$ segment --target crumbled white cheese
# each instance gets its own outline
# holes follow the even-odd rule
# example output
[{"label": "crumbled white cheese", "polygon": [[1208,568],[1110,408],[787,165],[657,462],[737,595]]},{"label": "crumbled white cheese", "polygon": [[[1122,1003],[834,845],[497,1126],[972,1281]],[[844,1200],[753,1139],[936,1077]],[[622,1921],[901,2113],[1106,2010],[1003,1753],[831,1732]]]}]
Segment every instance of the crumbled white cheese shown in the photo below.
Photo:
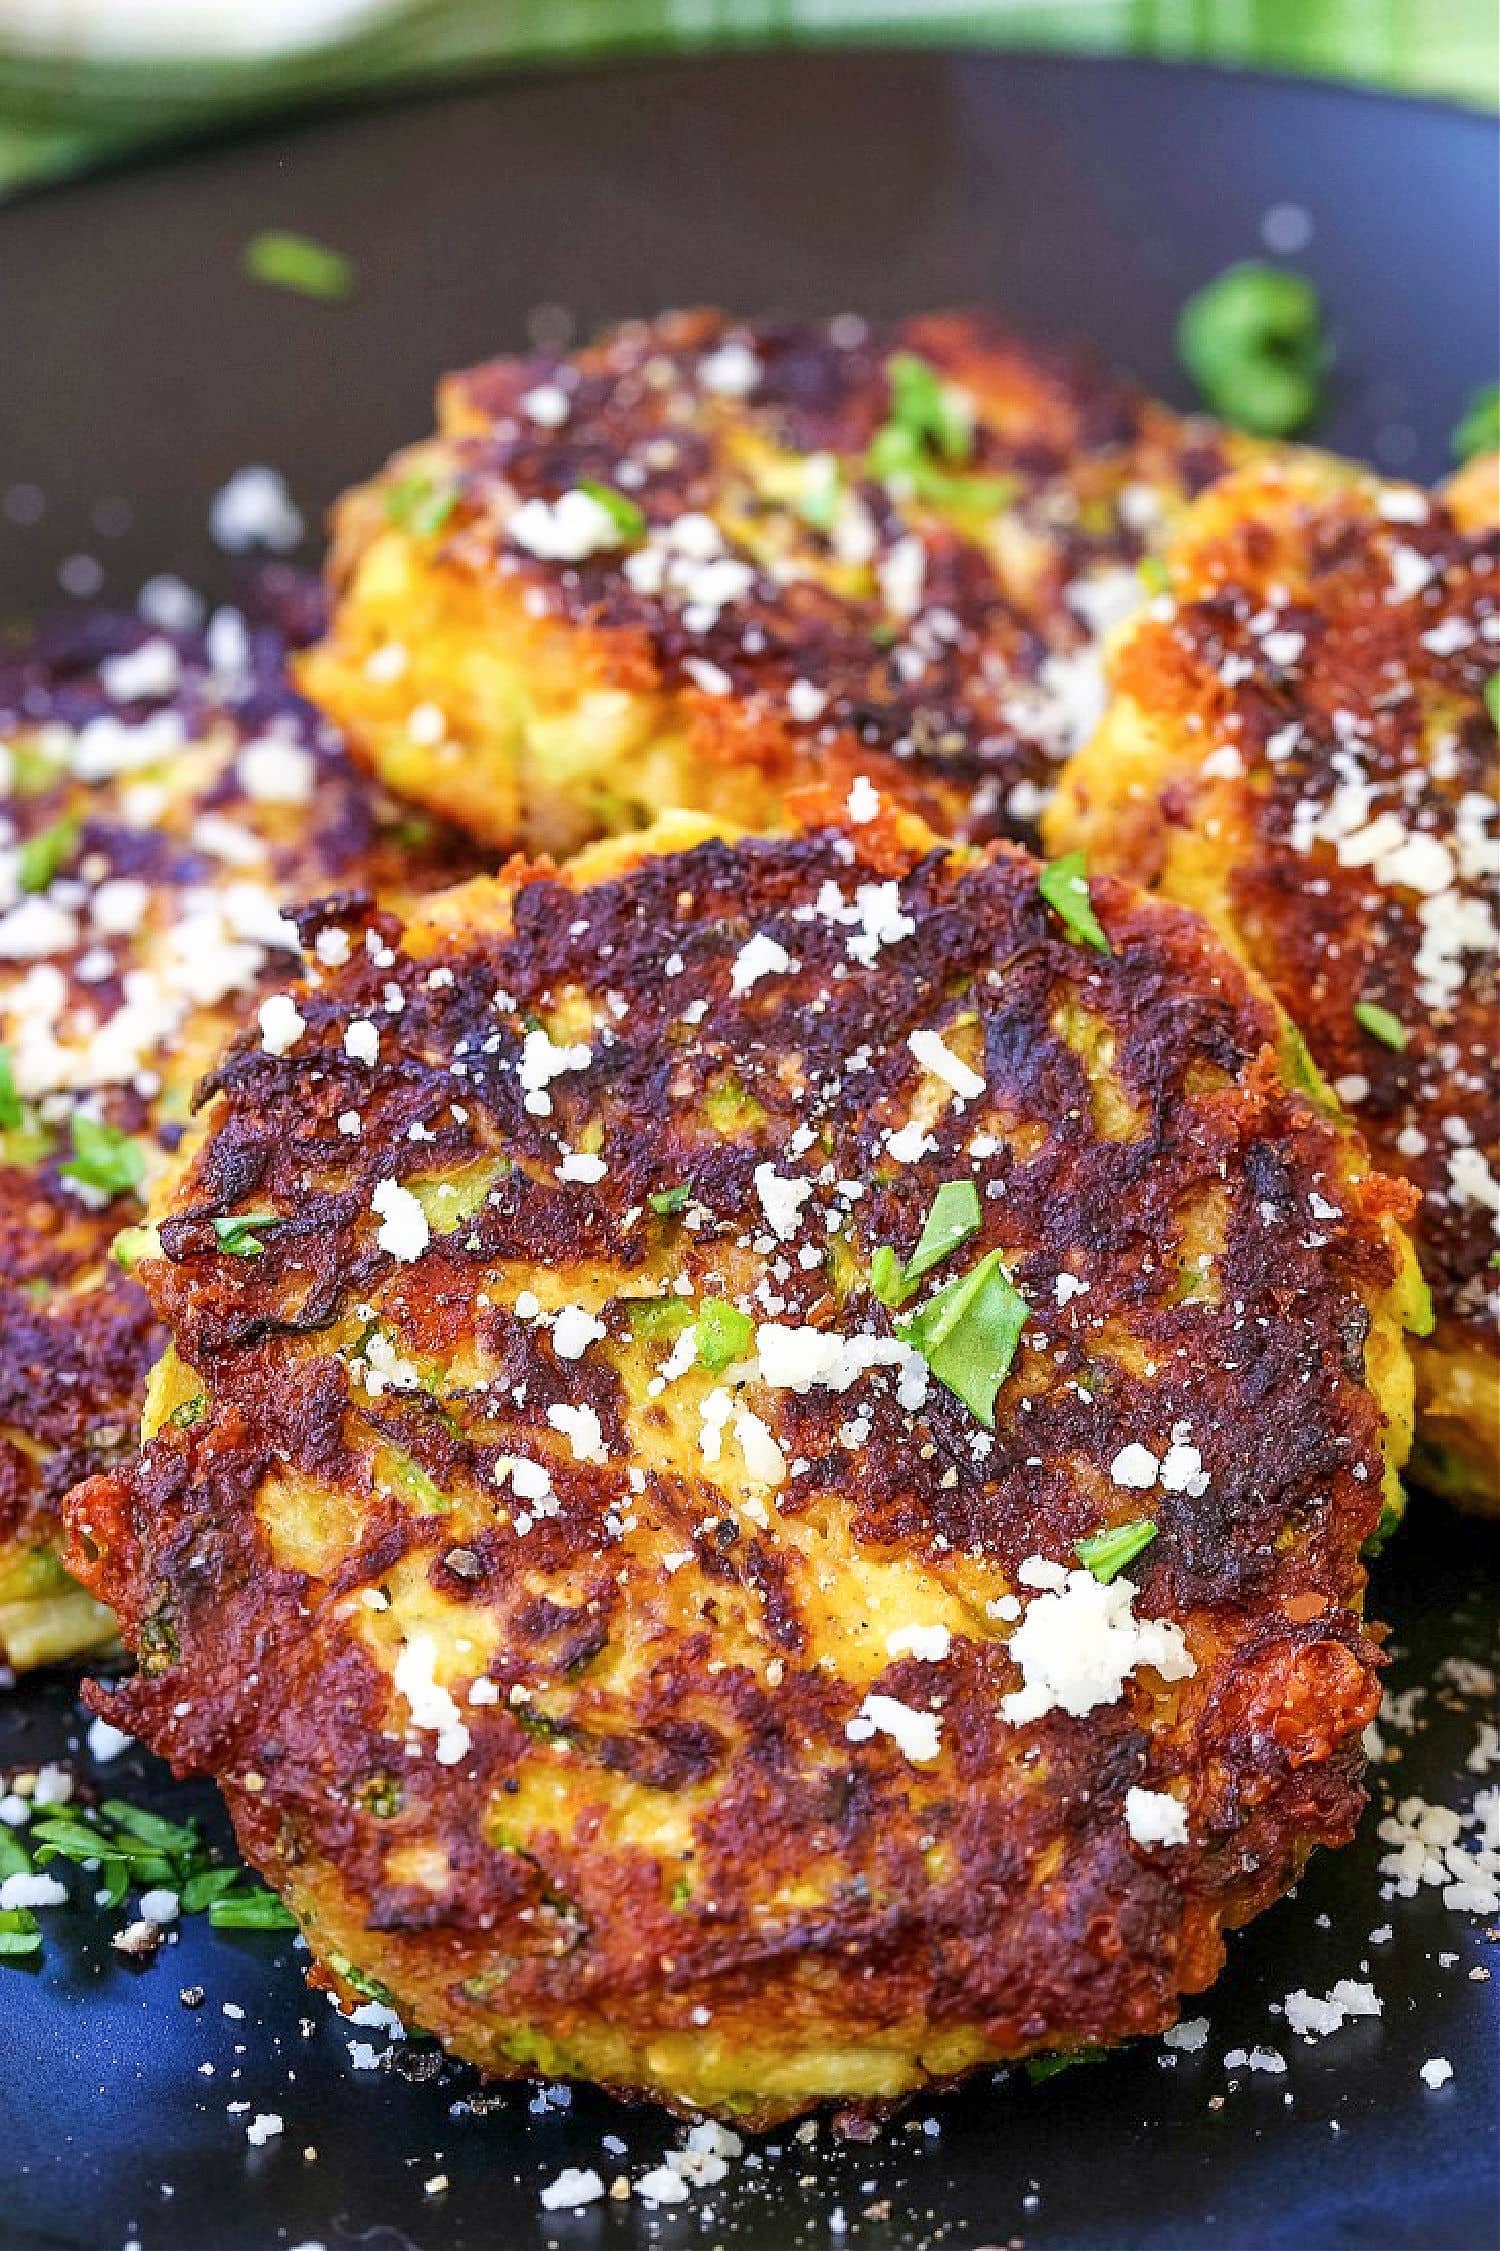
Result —
[{"label": "crumbled white cheese", "polygon": [[247,466],[236,471],[215,495],[210,508],[210,531],[215,544],[229,553],[246,553],[258,547],[278,552],[290,551],[298,545],[304,535],[304,522],[280,473],[266,466]]},{"label": "crumbled white cheese", "polygon": [[372,1194],[371,1208],[383,1221],[377,1233],[377,1244],[401,1261],[410,1262],[420,1258],[430,1243],[430,1228],[426,1213],[417,1198],[394,1178],[380,1181]]},{"label": "crumbled white cheese", "polygon": [[1022,1671],[1024,1686],[1001,1699],[1001,1714],[1017,1725],[1059,1708],[1080,1717],[1099,1704],[1119,1700],[1127,1677],[1139,1667],[1152,1667],[1168,1682],[1192,1675],[1197,1669],[1179,1626],[1167,1620],[1138,1620],[1131,1609],[1138,1589],[1123,1575],[1103,1585],[1086,1570],[1066,1571],[1057,1584],[1051,1576],[1062,1568],[1035,1557],[1017,1571],[1022,1584],[1040,1583],[1047,1588],[1031,1604],[1009,1640],[1009,1654]]},{"label": "crumbled white cheese", "polygon": [[540,2194],[541,2207],[547,2211],[575,2211],[604,2197],[605,2185],[599,2173],[590,2168],[565,2167],[553,2182],[543,2187]]},{"label": "crumbled white cheese", "polygon": [[306,1029],[306,1023],[289,994],[273,994],[261,1003],[258,1013],[263,1049],[274,1057],[284,1055],[297,1044]]},{"label": "crumbled white cheese", "polygon": [[756,1166],[753,1177],[756,1193],[767,1220],[777,1237],[783,1241],[790,1240],[798,1231],[801,1209],[813,1190],[812,1182],[778,1175],[773,1163],[766,1161]]},{"label": "crumbled white cheese", "polygon": [[793,967],[792,958],[781,944],[764,933],[756,933],[742,947],[731,968],[731,994],[735,997],[742,997],[761,979],[768,975],[785,973]]},{"label": "crumbled white cheese", "polygon": [[266,736],[244,744],[238,755],[235,768],[241,788],[255,802],[304,805],[311,801],[318,771],[312,753],[300,744],[275,736]]},{"label": "crumbled white cheese", "polygon": [[470,1746],[470,1733],[450,1692],[435,1679],[437,1645],[431,1634],[415,1633],[405,1641],[396,1661],[392,1676],[395,1689],[408,1703],[412,1725],[419,1730],[435,1732],[438,1737],[435,1753],[438,1764],[453,1765],[461,1760]]},{"label": "crumbled white cheese", "polygon": [[985,1090],[986,1080],[948,1048],[938,1034],[923,1028],[908,1037],[908,1048],[923,1069],[940,1079],[962,1098],[974,1099]]},{"label": "crumbled white cheese", "polygon": [[600,1419],[595,1410],[587,1406],[556,1404],[547,1409],[547,1419],[550,1425],[566,1436],[575,1460],[603,1464],[608,1458],[604,1444]]},{"label": "crumbled white cheese", "polygon": [[553,1349],[559,1358],[572,1361],[581,1358],[591,1344],[605,1336],[605,1326],[584,1308],[576,1305],[565,1305],[558,1310],[552,1332]]},{"label": "crumbled white cheese", "polygon": [[929,1711],[920,1711],[893,1698],[873,1692],[866,1695],[855,1717],[845,1724],[846,1739],[856,1743],[869,1740],[877,1733],[888,1735],[907,1760],[914,1765],[929,1763],[939,1756],[941,1724],[939,1716]]},{"label": "crumbled white cheese", "polygon": [[510,541],[544,560],[579,561],[597,553],[615,551],[624,544],[620,529],[610,509],[592,495],[576,487],[565,492],[553,503],[534,497],[515,508],[506,528]]},{"label": "crumbled white cheese", "polygon": [[913,1625],[897,1629],[887,1636],[886,1647],[889,1655],[896,1657],[908,1654],[922,1661],[940,1662],[947,1658],[951,1647],[952,1636],[949,1628],[941,1624],[927,1626]]},{"label": "crumbled white cheese", "polygon": [[1127,1792],[1125,1802],[1125,1820],[1128,1833],[1133,1841],[1143,1846],[1179,1846],[1189,1842],[1186,1808],[1171,1794],[1132,1786]]}]

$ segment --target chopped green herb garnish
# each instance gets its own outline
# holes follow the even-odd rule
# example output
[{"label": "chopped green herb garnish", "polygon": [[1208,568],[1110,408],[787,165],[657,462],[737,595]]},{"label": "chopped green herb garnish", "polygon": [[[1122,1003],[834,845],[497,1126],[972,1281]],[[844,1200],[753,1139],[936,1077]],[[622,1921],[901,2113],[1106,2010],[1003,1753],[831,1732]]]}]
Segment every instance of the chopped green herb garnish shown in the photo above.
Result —
[{"label": "chopped green herb garnish", "polygon": [[15,1874],[28,1874],[33,1870],[29,1854],[17,1835],[4,1825],[0,1823],[0,1882]]},{"label": "chopped green herb garnish", "polygon": [[609,514],[623,544],[635,544],[645,539],[648,527],[644,512],[625,495],[614,488],[597,481],[585,478],[579,480],[579,488]]},{"label": "chopped green herb garnish", "polygon": [[34,1954],[40,1949],[42,1942],[40,1927],[34,1914],[27,1908],[0,1909],[0,1958],[16,1959]]},{"label": "chopped green herb garnish", "polygon": [[297,232],[270,230],[256,234],[246,245],[243,256],[244,268],[251,280],[329,301],[348,297],[355,288],[358,271],[348,256]]},{"label": "chopped green herb garnish", "polygon": [[986,1428],[994,1428],[994,1402],[1012,1362],[1029,1311],[1005,1269],[999,1250],[988,1252],[970,1271],[944,1285],[910,1316],[897,1324],[897,1332],[919,1352],[939,1381],[967,1405]]},{"label": "chopped green herb garnish", "polygon": [[974,427],[972,405],[962,391],[944,380],[936,369],[913,353],[897,353],[887,363],[890,392],[890,415],[871,440],[865,463],[866,473],[934,506],[993,513],[1013,500],[1017,487],[1014,478],[954,473],[955,467],[968,461],[973,451]]},{"label": "chopped green herb garnish", "polygon": [[1158,595],[1170,592],[1171,574],[1164,559],[1155,555],[1146,555],[1137,562],[1136,569],[1138,578],[1149,593]]},{"label": "chopped green herb garnish", "polygon": [[874,1249],[871,1260],[870,1279],[872,1293],[879,1302],[891,1308],[900,1307],[914,1292],[916,1284],[908,1281],[905,1264],[889,1245],[879,1245]]},{"label": "chopped green herb garnish", "polygon": [[971,1179],[943,1182],[937,1190],[915,1250],[904,1268],[907,1283],[913,1283],[941,1262],[980,1229],[981,1209],[977,1188]]},{"label": "chopped green herb garnish", "polygon": [[384,490],[384,509],[389,520],[419,538],[435,537],[441,530],[457,505],[459,490],[455,484],[413,472],[386,486]]},{"label": "chopped green herb garnish", "polygon": [[199,1845],[197,1827],[175,1823],[118,1799],[104,1800],[98,1810],[100,1818],[114,1823],[116,1828],[161,1853],[175,1855],[193,1852]]},{"label": "chopped green herb garnish", "polygon": [[969,459],[973,441],[973,408],[964,393],[944,379],[936,368],[916,354],[900,351],[889,358],[886,369],[890,390],[890,418],[885,428],[897,428],[953,464]]},{"label": "chopped green herb garnish", "polygon": [[191,1428],[204,1419],[207,1412],[206,1394],[198,1394],[178,1404],[171,1412],[168,1418],[170,1426],[179,1429]]},{"label": "chopped green herb garnish", "polygon": [[733,1306],[721,1300],[706,1298],[699,1302],[695,1318],[697,1361],[712,1373],[717,1373],[748,1354],[754,1342],[754,1322]]},{"label": "chopped green herb garnish", "polygon": [[1074,851],[1048,863],[1041,873],[1038,886],[1042,897],[1057,914],[1073,937],[1105,954],[1113,953],[1110,942],[1095,914],[1090,896],[1085,857],[1082,851]]},{"label": "chopped green herb garnish", "polygon": [[1483,693],[1483,699],[1493,723],[1500,731],[1500,670],[1487,677]]},{"label": "chopped green herb garnish", "polygon": [[22,1105],[16,1089],[10,1051],[7,1046],[0,1046],[0,1130],[12,1130],[22,1125],[24,1116]]},{"label": "chopped green herb garnish", "polygon": [[208,1920],[214,1928],[278,1930],[297,1928],[296,1919],[275,1894],[266,1889],[239,1894],[230,1893],[213,1899],[208,1906]]},{"label": "chopped green herb garnish", "polygon": [[145,1151],[141,1143],[108,1122],[75,1110],[70,1122],[73,1157],[61,1167],[62,1175],[109,1198],[137,1191],[144,1180],[147,1167]]},{"label": "chopped green herb garnish", "polygon": [[1102,1584],[1108,1584],[1156,1538],[1158,1529],[1156,1523],[1143,1519],[1109,1528],[1076,1543],[1074,1551],[1079,1561]]},{"label": "chopped green herb garnish", "polygon": [[1489,384],[1478,389],[1470,397],[1463,418],[1452,433],[1452,447],[1455,458],[1462,463],[1481,454],[1500,450],[1500,384]]},{"label": "chopped green herb garnish", "polygon": [[1317,290],[1304,277],[1262,263],[1234,264],[1186,302],[1178,319],[1177,338],[1180,357],[1210,406],[1232,424],[1267,438],[1289,435],[1311,420],[1321,404],[1323,371],[1328,357]]},{"label": "chopped green herb garnish", "polygon": [[1354,1004],[1353,1015],[1360,1027],[1381,1044],[1397,1052],[1403,1051],[1409,1043],[1409,1035],[1406,1028],[1392,1011],[1378,1003],[1359,1001]]},{"label": "chopped green herb garnish", "polygon": [[665,1190],[649,1194],[646,1200],[650,1209],[661,1216],[675,1216],[685,1208],[690,1198],[690,1188],[685,1184],[679,1184]]},{"label": "chopped green herb garnish", "polygon": [[201,1912],[240,1883],[243,1878],[243,1870],[236,1866],[207,1869],[188,1877],[180,1894],[181,1905],[184,1912],[193,1913]]},{"label": "chopped green herb garnish", "polygon": [[1025,2067],[1028,2078],[1034,2083],[1043,2083],[1073,2067],[1102,2060],[1102,2051],[1097,2049],[1082,2049],[1026,2058]]},{"label": "chopped green herb garnish", "polygon": [[33,893],[45,891],[76,850],[80,832],[79,823],[73,818],[63,818],[32,836],[22,845],[16,864],[16,878],[22,892]]},{"label": "chopped green herb garnish", "polygon": [[264,1254],[265,1246],[259,1238],[260,1232],[280,1224],[280,1215],[272,1211],[213,1218],[212,1226],[220,1248],[228,1255],[245,1258],[256,1258]]},{"label": "chopped green herb garnish", "polygon": [[870,1274],[871,1289],[878,1301],[892,1308],[900,1305],[914,1293],[918,1280],[977,1232],[981,1223],[981,1209],[977,1189],[969,1179],[940,1184],[926,1218],[921,1236],[911,1258],[904,1263],[890,1246],[877,1246],[872,1255]]}]

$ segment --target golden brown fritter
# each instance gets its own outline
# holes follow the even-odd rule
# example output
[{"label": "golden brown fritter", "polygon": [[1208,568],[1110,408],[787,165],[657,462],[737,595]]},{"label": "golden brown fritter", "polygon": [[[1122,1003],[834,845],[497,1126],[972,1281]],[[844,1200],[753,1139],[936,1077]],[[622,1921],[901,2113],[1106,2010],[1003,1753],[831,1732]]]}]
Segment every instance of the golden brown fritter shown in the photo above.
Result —
[{"label": "golden brown fritter", "polygon": [[1416,1239],[1433,1296],[1437,1328],[1416,1350],[1419,1431],[1413,1474],[1478,1510],[1500,1508],[1500,802],[1500,464],[1490,458],[1454,481],[1453,506],[1332,462],[1307,461],[1233,476],[1195,506],[1170,553],[1171,591],[1124,639],[1113,660],[1114,700],[1095,742],[1071,765],[1048,821],[1049,839],[1202,910],[1267,980],[1303,1031],[1316,1064],[1355,1113],[1379,1162],[1423,1191]]},{"label": "golden brown fritter", "polygon": [[202,1135],[157,1206],[161,1252],[141,1269],[175,1345],[153,1382],[143,1458],[73,1497],[71,1559],[121,1615],[140,1676],[97,1706],[224,1789],[246,1853],[293,1904],[335,1980],[370,1987],[490,2071],[566,2073],[768,2122],[829,2098],[878,2104],[986,2061],[1157,2031],[1220,1967],[1222,1935],[1286,1889],[1314,1843],[1347,1839],[1362,1805],[1360,1735],[1379,1698],[1359,1551],[1398,1499],[1411,1399],[1401,1326],[1421,1294],[1402,1224],[1412,1192],[1373,1173],[1348,1123],[1283,1078],[1284,1018],[1198,919],[1111,881],[1064,890],[1014,847],[956,851],[880,809],[785,839],[725,841],[688,816],[559,871],[523,861],[369,932],[339,916],[350,960],[297,986],[270,1042],[243,1035],[207,1083]]},{"label": "golden brown fritter", "polygon": [[281,911],[286,900],[354,885],[400,889],[450,880],[475,865],[423,817],[401,817],[353,774],[331,730],[285,685],[284,649],[312,590],[281,584],[277,623],[222,611],[204,634],[154,632],[138,620],[82,615],[0,658],[0,1655],[24,1668],[112,1637],[110,1616],[68,1581],[55,1555],[58,1502],[66,1488],[134,1444],[146,1376],[162,1342],[143,1294],[109,1249],[143,1215],[137,1196],[179,1137],[195,1079],[257,998],[295,970],[298,938]]},{"label": "golden brown fritter", "polygon": [[1159,545],[1184,501],[1226,466],[1261,450],[1202,418],[1183,420],[1081,356],[1021,342],[985,315],[930,315],[877,330],[850,318],[815,326],[739,325],[697,311],[624,327],[571,358],[504,359],[443,382],[437,436],[403,453],[336,513],[333,631],[302,663],[301,681],[388,784],[495,844],[563,849],[687,805],[761,829],[782,824],[787,790],[812,780],[844,787],[861,772],[958,837],[1029,836],[1056,771],[1100,711],[1097,633],[1143,597],[1135,564]]}]

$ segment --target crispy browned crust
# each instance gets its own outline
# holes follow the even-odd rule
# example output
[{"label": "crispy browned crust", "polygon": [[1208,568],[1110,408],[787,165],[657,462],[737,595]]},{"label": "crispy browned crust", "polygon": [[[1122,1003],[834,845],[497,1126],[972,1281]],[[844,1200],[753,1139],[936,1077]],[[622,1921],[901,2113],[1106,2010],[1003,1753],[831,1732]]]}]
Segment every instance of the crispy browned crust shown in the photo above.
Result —
[{"label": "crispy browned crust", "polygon": [[[588,2058],[695,2038],[811,2055],[912,2029],[914,2085],[968,2028],[968,2062],[1158,2030],[1220,1966],[1221,1934],[1285,1890],[1313,1844],[1346,1840],[1362,1807],[1360,1732],[1377,1705],[1377,1651],[1360,1623],[1363,1566],[1403,1408],[1372,1390],[1376,1333],[1389,1367],[1407,1191],[1367,1171],[1358,1143],[1279,1077],[1277,1012],[1197,919],[1107,881],[1094,887],[1112,956],[1073,944],[1038,895],[1036,864],[1009,847],[955,857],[888,821],[650,858],[594,885],[523,863],[297,994],[307,1031],[283,1058],[242,1037],[208,1084],[207,1135],[175,1192],[146,1281],[183,1357],[182,1404],[131,1470],[88,1486],[72,1505],[73,1563],[118,1610],[142,1672],[104,1707],[173,1762],[221,1781],[247,1855],[298,1904],[320,1953],[352,1958],[449,2044],[495,2070],[581,2068],[647,2091],[704,2101],[701,2081]],[[674,1287],[751,1302],[759,1318],[890,1336],[866,1278],[873,1244],[913,1245],[937,1181],[973,1173],[986,1189],[980,1249],[1002,1245],[1031,1312],[992,1437],[940,1384],[908,1411],[885,1370],[840,1393],[748,1387],[792,1471],[759,1518],[695,1457],[683,1462],[631,1341],[627,1299]],[[992,1609],[1029,1556],[1071,1564],[1076,1539],[1145,1513],[1160,1533],[1135,1569],[1139,1615],[1181,1622],[1198,1670],[1178,1685],[1136,1673],[1119,1701],[1012,1725],[999,1704],[1020,1678]],[[463,1707],[465,1753],[446,1766],[407,1728],[362,1590],[467,1641],[498,1700]],[[379,1248],[370,1203],[381,1181],[453,1171],[507,1159],[481,1208],[406,1263]],[[884,1147],[926,1088],[906,1036],[926,1026],[980,1058],[987,1091],[967,1105],[929,1098],[932,1150],[903,1166]],[[873,1625],[858,1574],[891,1566],[915,1613],[958,1619],[947,1659],[849,1655]],[[594,1043],[591,1064],[552,1081],[550,1116],[529,1112],[516,1073],[524,1030],[564,1008]],[[871,1686],[941,1718],[942,1756],[918,1770],[883,1736],[855,1744],[844,1729]],[[1122,1492],[1107,1467],[1132,1440],[1161,1452],[1184,1422],[1203,1453],[1204,1491]],[[832,899],[886,881],[916,926],[857,969]],[[567,1360],[516,1300],[527,1285],[600,1306],[607,1339]],[[1135,1783],[1180,1794],[1192,1842],[1166,1852],[1131,1843],[1121,1805]],[[547,1463],[560,1507],[519,1532],[493,1465],[518,1453]],[[763,1162],[818,1183],[794,1240],[774,1241],[752,1179]],[[426,1385],[362,1395],[348,1356],[375,1323]],[[258,1259],[222,1256],[210,1220],[239,1208],[281,1214]],[[608,1460],[573,1461],[546,1416],[560,1402],[595,1410]],[[733,996],[731,969],[752,932],[777,939],[796,965]],[[441,1514],[379,1474],[380,1449],[394,1444],[444,1498]],[[1191,1216],[1213,1210],[1216,1251],[1195,1290],[1179,1267]],[[590,1188],[557,1180],[558,1148],[598,1144],[608,1172]],[[704,1106],[728,1069],[760,1110],[715,1127]],[[382,1027],[376,1067],[350,1062],[343,1034],[357,1017]],[[761,2118],[801,2106],[750,2084],[724,2098]],[[652,1214],[647,1196],[682,1183],[697,1219]],[[1078,1010],[1103,1044],[1077,1046]],[[1059,1274],[1088,1283],[1059,1306]]]},{"label": "crispy browned crust", "polygon": [[[1069,769],[1050,821],[1054,845],[1085,844],[1096,863],[1165,888],[1210,913],[1266,979],[1303,1032],[1316,1063],[1350,1103],[1379,1163],[1423,1192],[1416,1237],[1439,1328],[1418,1362],[1431,1412],[1423,1467],[1441,1483],[1500,1506],[1500,1443],[1493,1370],[1500,1353],[1500,1219],[1493,1200],[1500,1171],[1500,972],[1500,750],[1484,687],[1500,666],[1500,470],[1493,459],[1466,472],[1462,527],[1443,503],[1330,464],[1270,468],[1229,478],[1188,517],[1171,558],[1174,601],[1129,631],[1112,666],[1117,699],[1096,746]],[[1442,848],[1451,880],[1400,881],[1334,831],[1363,834],[1381,816]],[[1442,1367],[1462,1356],[1491,1369],[1488,1390],[1467,1411],[1446,1397]],[[1392,1012],[1407,1035],[1400,1051],[1382,1043],[1354,1015],[1360,1001]],[[1441,967],[1443,920],[1468,918]],[[1442,1456],[1456,1447],[1464,1473],[1444,1473]],[[1183,839],[1205,840],[1189,872]],[[1479,1187],[1463,1184],[1475,1152]]]},{"label": "crispy browned crust", "polygon": [[[375,541],[389,537],[391,488],[416,475],[455,498],[423,564],[423,604],[482,636],[484,615],[503,605],[509,637],[520,619],[532,666],[549,672],[576,649],[578,688],[659,700],[662,731],[689,733],[691,803],[758,827],[781,825],[787,791],[864,772],[947,835],[1028,838],[1088,698],[1086,654],[1098,640],[1088,594],[1109,578],[1113,610],[1139,557],[1157,548],[1184,502],[1254,446],[1202,418],[1181,419],[1082,353],[1024,342],[987,313],[937,313],[894,323],[748,324],[702,310],[624,326],[569,358],[504,359],[446,378],[439,390],[439,434],[342,502],[334,523],[332,633],[304,664],[304,682],[379,766],[385,697],[370,688],[359,572]],[[537,560],[506,529],[517,503],[556,497],[591,481],[627,491],[657,533],[690,513],[716,520],[729,556],[756,564],[754,587],[702,616],[680,593],[645,592],[618,552],[570,564]],[[869,475],[866,454],[890,408],[889,361],[913,352],[967,391],[975,410],[974,443],[961,475],[1006,481],[1012,496],[998,512],[909,497]],[[578,801],[564,811],[525,799],[518,806],[467,799],[466,815],[492,843],[570,842],[629,821]],[[836,461],[860,537],[808,522],[787,479],[811,456]],[[757,375],[749,391],[726,396],[704,373],[727,344],[753,353]],[[898,546],[920,548],[916,615],[892,599],[886,570]],[[560,429],[533,419],[527,401],[563,385],[570,407]],[[798,682],[826,700],[799,705]]]},{"label": "crispy browned crust", "polygon": [[[0,656],[0,729],[11,787],[0,800],[12,846],[74,821],[77,834],[43,896],[73,916],[73,941],[0,957],[0,1037],[26,1108],[21,1127],[0,1135],[0,1566],[55,1543],[62,1492],[135,1444],[146,1375],[163,1342],[142,1290],[109,1256],[114,1238],[144,1215],[128,1193],[97,1209],[68,1188],[69,1114],[78,1102],[144,1143],[158,1163],[177,1145],[193,1081],[243,1014],[296,965],[295,944],[244,946],[245,974],[215,1003],[184,1008],[179,1021],[135,1050],[138,1075],[91,1072],[82,1060],[89,1036],[121,1021],[129,980],[155,979],[164,966],[164,932],[205,903],[250,883],[275,902],[366,885],[410,893],[465,873],[474,859],[424,819],[408,825],[355,774],[327,725],[286,687],[284,650],[311,589],[281,586],[275,615],[254,623],[238,664],[215,669],[201,634],[169,636],[181,670],[172,691],[119,702],[101,686],[100,667],[154,638],[138,620],[84,614]],[[170,713],[181,721],[182,743],[153,764],[90,780],[70,768],[82,729],[159,722]],[[267,804],[248,795],[236,775],[239,746],[273,732],[307,752],[316,768],[307,802]],[[145,884],[150,898],[138,927],[114,933],[92,918],[101,886],[121,877]],[[47,1018],[60,1044],[56,1067],[33,1043],[29,986],[56,972],[64,982]],[[249,840],[249,860],[226,860],[200,825],[206,815]],[[201,975],[207,936],[184,950]],[[144,788],[159,793],[160,805],[130,810]],[[11,877],[8,903],[25,901]]]}]

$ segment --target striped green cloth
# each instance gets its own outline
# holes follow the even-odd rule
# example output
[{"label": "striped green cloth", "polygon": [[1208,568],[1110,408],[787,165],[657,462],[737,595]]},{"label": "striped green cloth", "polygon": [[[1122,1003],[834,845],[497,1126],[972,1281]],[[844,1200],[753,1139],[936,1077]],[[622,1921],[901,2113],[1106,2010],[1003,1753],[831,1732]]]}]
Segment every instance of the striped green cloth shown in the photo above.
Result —
[{"label": "striped green cloth", "polygon": [[[620,55],[756,46],[849,43],[993,45],[1204,60],[1323,75],[1486,107],[1500,106],[1500,13],[1495,0],[991,0],[980,6],[906,0],[354,0],[321,6],[320,20],[358,25],[347,37],[274,55],[233,52],[255,39],[255,10],[206,0],[191,34],[196,54],[131,54],[109,35],[106,0],[77,0],[49,12],[66,20],[68,52],[19,47],[0,10],[0,191],[84,165],[143,142],[357,91],[386,89],[513,64],[561,63]],[[34,25],[50,11],[35,5],[24,13]]]}]

